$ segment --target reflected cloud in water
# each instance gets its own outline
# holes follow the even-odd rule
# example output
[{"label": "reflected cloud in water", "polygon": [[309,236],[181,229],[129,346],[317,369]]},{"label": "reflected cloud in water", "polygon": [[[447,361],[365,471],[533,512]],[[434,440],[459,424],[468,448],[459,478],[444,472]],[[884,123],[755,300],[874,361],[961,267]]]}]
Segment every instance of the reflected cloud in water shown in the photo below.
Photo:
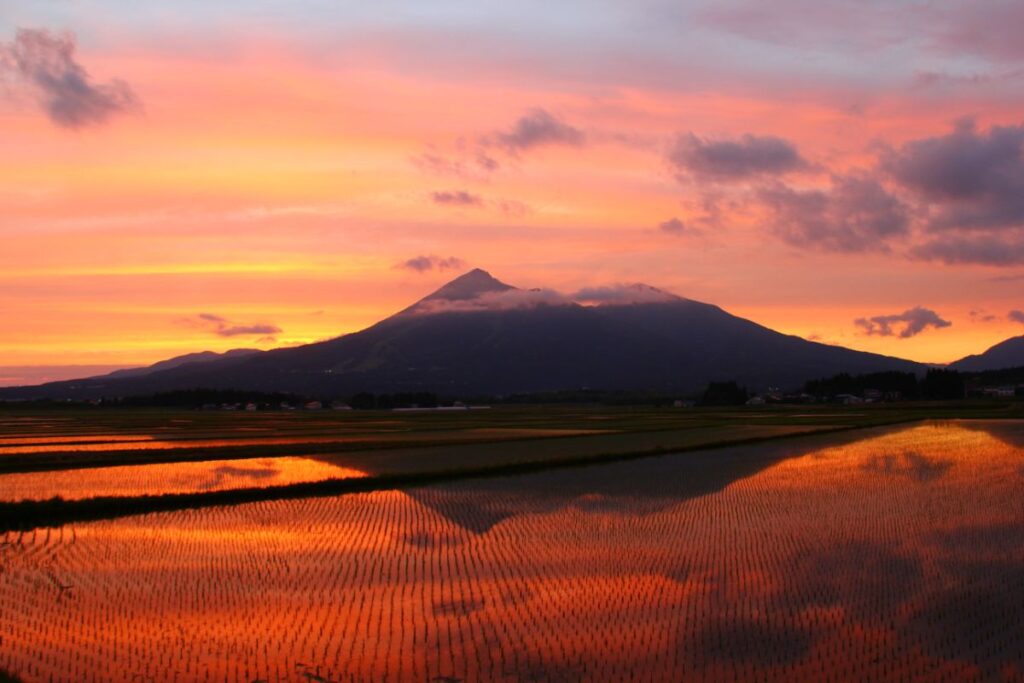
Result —
[{"label": "reflected cloud in water", "polygon": [[[0,668],[38,667],[39,679],[65,680],[98,646],[113,656],[95,664],[125,671],[151,670],[161,680],[182,666],[199,680],[231,680],[242,667],[250,679],[297,680],[304,671],[328,680],[633,681],[792,681],[1023,680],[1024,668],[1024,508],[1021,504],[1021,449],[979,427],[950,422],[658,458],[421,488],[167,513],[79,525],[70,531],[10,540],[0,578],[0,604],[10,604]],[[261,478],[263,467],[256,463],[226,475]],[[73,597],[58,601],[56,583],[75,586]]]},{"label": "reflected cloud in water", "polygon": [[924,483],[932,481],[941,477],[954,465],[953,461],[927,457],[915,452],[905,452],[897,454],[887,454],[873,457],[869,459],[861,466],[864,471],[879,474],[894,476],[905,477],[914,481]]}]

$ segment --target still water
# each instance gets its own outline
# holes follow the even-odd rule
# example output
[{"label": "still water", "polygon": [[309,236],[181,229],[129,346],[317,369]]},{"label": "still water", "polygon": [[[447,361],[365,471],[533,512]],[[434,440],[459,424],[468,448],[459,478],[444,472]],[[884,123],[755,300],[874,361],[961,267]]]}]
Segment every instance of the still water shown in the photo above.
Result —
[{"label": "still water", "polygon": [[0,549],[0,667],[31,681],[906,681],[1022,681],[1024,672],[1024,423],[954,422],[825,437],[422,488],[147,515],[5,536]]},{"label": "still water", "polygon": [[134,465],[71,470],[0,474],[0,501],[45,500],[56,497],[73,500],[95,497],[157,495],[201,492],[242,488],[279,486],[297,483],[367,476],[362,471],[341,467],[307,457],[286,456],[270,458],[256,458]]}]

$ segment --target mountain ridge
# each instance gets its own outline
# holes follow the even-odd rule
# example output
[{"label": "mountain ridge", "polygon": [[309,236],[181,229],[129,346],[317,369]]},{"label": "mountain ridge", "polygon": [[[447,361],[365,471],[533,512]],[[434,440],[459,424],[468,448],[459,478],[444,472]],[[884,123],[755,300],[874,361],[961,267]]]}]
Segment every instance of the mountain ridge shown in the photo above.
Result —
[{"label": "mountain ridge", "polygon": [[233,357],[207,358],[130,376],[107,376],[0,390],[0,398],[99,398],[198,388],[288,392],[307,395],[346,396],[362,391],[381,393],[429,391],[444,395],[502,395],[578,389],[658,391],[689,394],[701,390],[709,381],[734,379],[756,390],[774,386],[795,388],[807,380],[843,372],[862,373],[889,370],[923,372],[926,366],[912,361],[822,344],[778,332],[723,311],[720,307],[670,294],[644,284],[622,285],[581,291],[578,298],[597,305],[588,305],[546,289],[518,289],[477,268],[455,279],[405,309],[365,329],[325,341]]},{"label": "mountain ridge", "polygon": [[950,368],[963,371],[978,371],[997,370],[1024,366],[1024,335],[1009,338],[994,345],[982,353],[967,356],[949,364]]},{"label": "mountain ridge", "polygon": [[91,379],[138,377],[178,367],[192,363],[202,363],[231,358],[239,358],[263,352],[259,349],[249,348],[238,348],[222,352],[204,351],[185,354],[162,360],[147,366],[119,369]]}]

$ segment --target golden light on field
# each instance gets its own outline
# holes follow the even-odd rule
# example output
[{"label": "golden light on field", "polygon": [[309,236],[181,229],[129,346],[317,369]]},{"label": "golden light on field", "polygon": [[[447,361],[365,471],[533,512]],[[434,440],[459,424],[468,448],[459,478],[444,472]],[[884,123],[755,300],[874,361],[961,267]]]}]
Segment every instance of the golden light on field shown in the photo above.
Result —
[{"label": "golden light on field", "polygon": [[426,680],[443,677],[467,680],[798,680],[901,681],[1018,680],[1024,673],[1020,647],[1024,518],[1017,497],[1024,475],[1024,436],[1019,423],[935,423],[877,432],[868,438],[746,447],[424,488],[150,515],[5,536],[0,584],[6,634],[0,666],[22,672],[28,679],[129,680],[133,672],[163,680],[383,680]]}]

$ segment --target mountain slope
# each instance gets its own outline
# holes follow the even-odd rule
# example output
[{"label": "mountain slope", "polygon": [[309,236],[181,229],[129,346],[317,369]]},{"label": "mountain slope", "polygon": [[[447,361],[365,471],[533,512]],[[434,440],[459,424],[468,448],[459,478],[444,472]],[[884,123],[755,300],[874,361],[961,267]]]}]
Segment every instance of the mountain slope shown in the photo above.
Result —
[{"label": "mountain slope", "polygon": [[139,377],[175,368],[191,363],[205,363],[217,360],[239,358],[262,352],[258,349],[239,348],[220,353],[209,351],[198,352],[183,355],[164,360],[145,367],[121,369],[95,378],[101,379]]},{"label": "mountain slope", "polygon": [[1017,337],[1013,337],[993,346],[981,354],[971,355],[952,363],[950,367],[957,370],[973,372],[977,371],[996,370],[1014,367],[1024,367],[1024,335]]},{"label": "mountain slope", "polygon": [[191,388],[224,388],[339,396],[360,392],[434,391],[446,395],[501,394],[586,388],[610,390],[700,391],[711,380],[735,379],[757,390],[770,386],[796,387],[808,379],[844,372],[859,373],[887,370],[922,371],[922,366],[909,361],[820,344],[776,332],[710,305],[670,295],[645,286],[625,290],[625,296],[605,297],[606,305],[582,306],[547,290],[519,290],[475,269],[407,309],[364,330],[329,341],[260,353],[244,358],[192,363],[138,377],[93,379],[0,391],[0,397],[71,397],[116,396]]}]

